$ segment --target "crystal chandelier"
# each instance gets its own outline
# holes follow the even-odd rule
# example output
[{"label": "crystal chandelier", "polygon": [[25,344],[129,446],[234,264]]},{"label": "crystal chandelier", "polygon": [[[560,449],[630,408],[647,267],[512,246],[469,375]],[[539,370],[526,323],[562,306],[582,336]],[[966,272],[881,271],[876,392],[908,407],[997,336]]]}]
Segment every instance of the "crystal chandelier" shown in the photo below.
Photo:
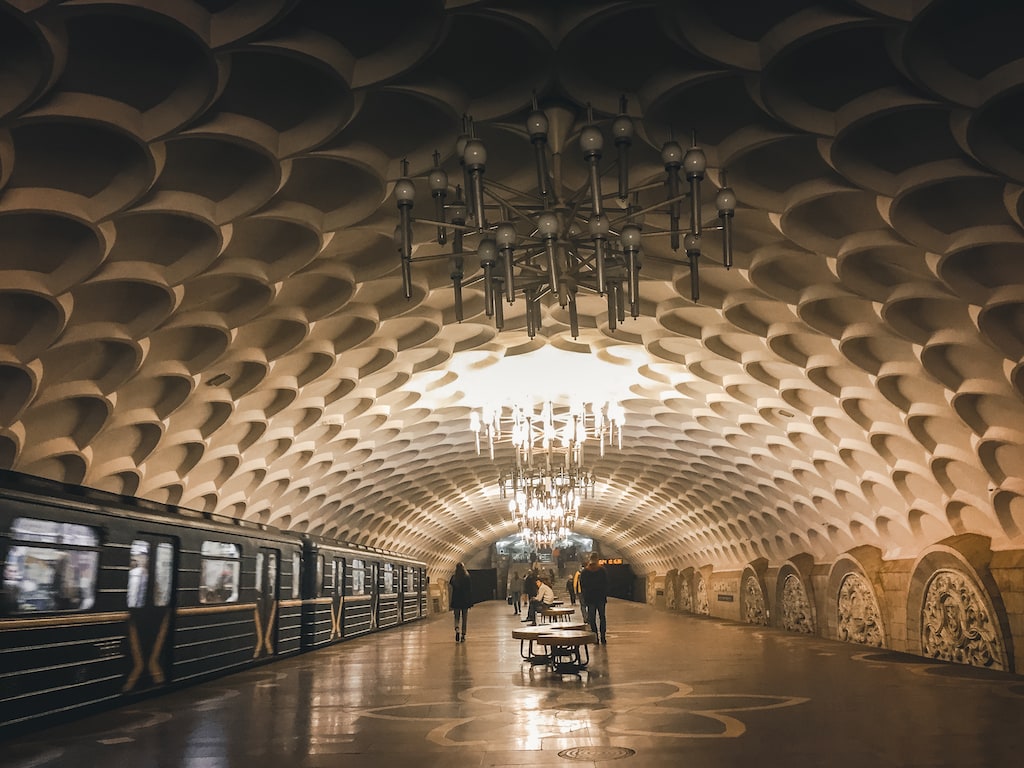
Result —
[{"label": "crystal chandelier", "polygon": [[555,408],[550,401],[545,401],[538,407],[518,403],[471,412],[471,427],[475,433],[477,452],[481,452],[481,433],[488,442],[490,455],[494,459],[496,442],[508,442],[513,448],[513,461],[499,473],[498,485],[501,498],[508,499],[510,514],[521,535],[538,546],[564,538],[573,530],[579,517],[581,500],[594,497],[596,482],[594,475],[584,467],[584,446],[590,437],[597,440],[602,456],[607,443],[621,445],[624,410],[617,403],[578,403],[567,408]]},{"label": "crystal chandelier", "polygon": [[[721,170],[718,174],[720,186],[715,199],[717,222],[704,223],[702,192],[708,161],[694,140],[686,151],[673,139],[664,144],[660,153],[665,174],[630,185],[629,151],[637,129],[623,99],[609,127],[616,150],[617,184],[605,184],[601,164],[605,138],[588,105],[587,121],[578,134],[578,142],[589,175],[586,183],[573,191],[565,189],[561,150],[566,136],[555,136],[556,151],[549,146],[550,125],[572,125],[563,108],[540,111],[535,100],[525,128],[534,149],[537,187],[521,191],[484,178],[488,152],[467,117],[455,149],[464,180],[449,203],[449,175],[440,167],[440,153],[434,153],[434,166],[426,178],[434,204],[433,219],[412,218],[416,187],[403,160],[403,175],[394,188],[400,219],[394,235],[401,259],[404,295],[412,296],[412,263],[447,258],[450,262],[456,319],[463,320],[462,290],[470,284],[483,283],[485,315],[493,318],[499,331],[504,325],[503,301],[513,305],[518,294],[526,300],[525,324],[532,339],[541,324],[540,301],[549,294],[556,296],[560,307],[567,308],[572,337],[578,337],[577,295],[581,291],[606,297],[608,327],[612,332],[628,313],[635,319],[640,313],[639,280],[643,237],[655,235],[668,236],[672,252],[684,249],[686,261],[647,254],[649,258],[689,267],[692,301],[700,299],[699,271],[706,229],[722,231],[722,264],[732,267],[732,223],[737,201]],[[441,246],[451,242],[451,253],[413,256],[415,222],[437,228],[432,239]],[[652,212],[667,214],[668,227],[641,229],[645,215]],[[481,272],[467,275],[468,256],[478,258]],[[689,200],[689,226],[682,230],[683,204]],[[665,187],[664,198],[655,199],[655,189]],[[606,200],[621,210],[610,215]]]},{"label": "crystal chandelier", "polygon": [[487,442],[491,458],[494,459],[496,442],[507,439],[514,449],[516,466],[533,467],[537,460],[544,460],[550,469],[556,458],[561,458],[566,469],[579,467],[582,461],[584,446],[589,436],[596,439],[602,457],[606,446],[614,444],[621,449],[622,429],[625,419],[624,409],[620,404],[612,402],[590,404],[579,402],[561,410],[555,408],[550,401],[544,401],[539,407],[519,401],[500,406],[488,406],[471,412],[471,429],[474,433],[477,453],[481,453],[481,434]]},{"label": "crystal chandelier", "polygon": [[509,511],[520,532],[530,537],[563,538],[573,530],[579,517],[580,505],[582,500],[594,497],[596,482],[594,475],[578,467],[573,469],[525,468],[514,466],[499,475],[499,486],[501,497],[509,499]]}]

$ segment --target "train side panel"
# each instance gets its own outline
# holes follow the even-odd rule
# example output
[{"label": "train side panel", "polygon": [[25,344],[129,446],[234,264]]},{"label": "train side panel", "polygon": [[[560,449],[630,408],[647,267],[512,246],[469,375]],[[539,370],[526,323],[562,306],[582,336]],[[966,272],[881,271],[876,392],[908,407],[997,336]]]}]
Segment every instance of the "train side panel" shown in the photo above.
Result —
[{"label": "train side panel", "polygon": [[424,564],[329,540],[314,542],[308,537],[158,504],[0,471],[0,558],[5,566],[0,588],[0,737],[208,678],[369,633],[425,616]]}]

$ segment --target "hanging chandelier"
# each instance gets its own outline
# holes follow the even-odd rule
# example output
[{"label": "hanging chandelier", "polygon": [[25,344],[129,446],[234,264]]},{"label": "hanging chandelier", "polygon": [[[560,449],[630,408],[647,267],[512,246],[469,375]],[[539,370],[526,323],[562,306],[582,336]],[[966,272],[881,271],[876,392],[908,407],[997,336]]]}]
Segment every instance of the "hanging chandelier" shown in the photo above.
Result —
[{"label": "hanging chandelier", "polygon": [[539,461],[544,461],[549,468],[559,462],[568,470],[579,467],[582,463],[584,446],[589,437],[597,441],[600,455],[604,456],[606,445],[615,445],[621,449],[625,413],[623,407],[616,402],[588,403],[578,402],[566,408],[558,409],[549,401],[544,401],[538,405],[517,401],[498,406],[486,406],[470,413],[470,428],[474,432],[477,455],[481,454],[481,436],[487,442],[491,459],[495,457],[495,443],[506,440],[513,446],[515,466],[532,467]]},{"label": "hanging chandelier", "polygon": [[525,468],[514,466],[499,475],[499,486],[501,498],[508,498],[510,514],[520,533],[532,536],[565,537],[573,530],[579,518],[581,500],[594,498],[596,483],[594,475],[579,467],[573,469]]},{"label": "hanging chandelier", "polygon": [[[694,139],[686,151],[672,138],[662,146],[663,177],[643,179],[631,187],[629,153],[636,127],[624,99],[609,126],[616,150],[616,161],[603,171],[604,134],[590,107],[577,139],[588,171],[588,182],[573,191],[564,189],[560,136],[554,152],[549,145],[550,117],[534,103],[525,129],[534,148],[537,187],[521,191],[485,178],[487,149],[475,133],[472,119],[466,117],[455,151],[464,176],[451,203],[448,174],[440,167],[440,153],[434,153],[434,166],[426,178],[434,204],[433,219],[412,218],[416,189],[405,162],[394,190],[400,218],[395,234],[401,261],[404,296],[412,296],[412,263],[447,258],[450,263],[456,319],[464,319],[462,293],[465,286],[482,283],[485,314],[493,319],[499,331],[504,325],[504,303],[513,304],[520,295],[526,300],[525,324],[532,339],[541,324],[540,303],[547,295],[556,296],[560,307],[567,308],[572,337],[579,336],[577,296],[581,291],[606,297],[608,327],[612,332],[628,313],[634,320],[640,313],[639,282],[643,237],[668,236],[672,252],[684,249],[686,261],[648,254],[644,257],[689,267],[692,301],[700,300],[699,271],[706,229],[722,232],[722,263],[728,270],[732,265],[732,220],[736,206],[735,194],[726,184],[724,169],[718,172],[720,186],[715,199],[717,222],[704,223],[702,192],[708,161]],[[452,244],[449,254],[414,256],[414,223],[418,222],[437,228],[432,238],[438,245]],[[643,229],[644,215],[653,212],[668,214],[668,228]],[[617,168],[617,184],[604,184],[604,173]],[[689,201],[688,228],[681,229],[684,201]],[[468,256],[479,260],[480,270],[469,274]],[[653,201],[653,190],[665,186],[665,198]],[[607,202],[621,210],[613,215]],[[681,171],[688,187],[682,189]]]},{"label": "hanging chandelier", "polygon": [[475,433],[478,456],[481,451],[481,434],[487,439],[491,460],[495,457],[495,443],[508,442],[513,448],[512,463],[500,472],[498,482],[500,498],[508,500],[509,512],[521,535],[538,545],[566,537],[574,528],[579,517],[581,501],[595,496],[596,477],[584,467],[584,446],[589,438],[597,440],[602,456],[607,443],[621,445],[624,410],[617,403],[578,403],[567,408],[557,408],[548,400],[537,406],[520,403],[482,409],[471,412],[471,427]]}]

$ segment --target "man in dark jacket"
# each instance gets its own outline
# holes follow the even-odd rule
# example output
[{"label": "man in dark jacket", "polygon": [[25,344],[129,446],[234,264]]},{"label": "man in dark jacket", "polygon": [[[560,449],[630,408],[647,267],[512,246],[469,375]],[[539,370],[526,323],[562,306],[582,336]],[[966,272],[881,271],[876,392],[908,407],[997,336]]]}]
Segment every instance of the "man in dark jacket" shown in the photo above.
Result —
[{"label": "man in dark jacket", "polygon": [[527,617],[521,621],[529,623],[535,623],[535,600],[538,590],[538,573],[536,569],[529,569],[525,577],[523,584],[523,591],[527,598],[528,608]]},{"label": "man in dark jacket", "polygon": [[600,563],[599,557],[596,552],[591,552],[588,563],[580,573],[581,601],[586,606],[587,620],[592,630],[598,637],[598,643],[606,644],[606,617],[605,613],[608,591],[608,582],[606,570]]}]

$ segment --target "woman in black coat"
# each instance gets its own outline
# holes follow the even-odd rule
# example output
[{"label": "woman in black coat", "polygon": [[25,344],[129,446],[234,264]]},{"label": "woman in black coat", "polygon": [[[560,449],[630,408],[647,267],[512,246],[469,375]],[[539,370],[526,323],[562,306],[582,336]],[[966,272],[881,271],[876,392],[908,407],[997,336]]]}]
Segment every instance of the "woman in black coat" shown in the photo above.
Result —
[{"label": "woman in black coat", "polygon": [[[465,640],[467,626],[468,610],[473,605],[471,579],[463,563],[459,562],[454,573],[449,582],[450,590],[450,606],[453,610],[455,634],[455,641],[460,642]],[[461,619],[461,633],[460,630],[460,617]]]}]

